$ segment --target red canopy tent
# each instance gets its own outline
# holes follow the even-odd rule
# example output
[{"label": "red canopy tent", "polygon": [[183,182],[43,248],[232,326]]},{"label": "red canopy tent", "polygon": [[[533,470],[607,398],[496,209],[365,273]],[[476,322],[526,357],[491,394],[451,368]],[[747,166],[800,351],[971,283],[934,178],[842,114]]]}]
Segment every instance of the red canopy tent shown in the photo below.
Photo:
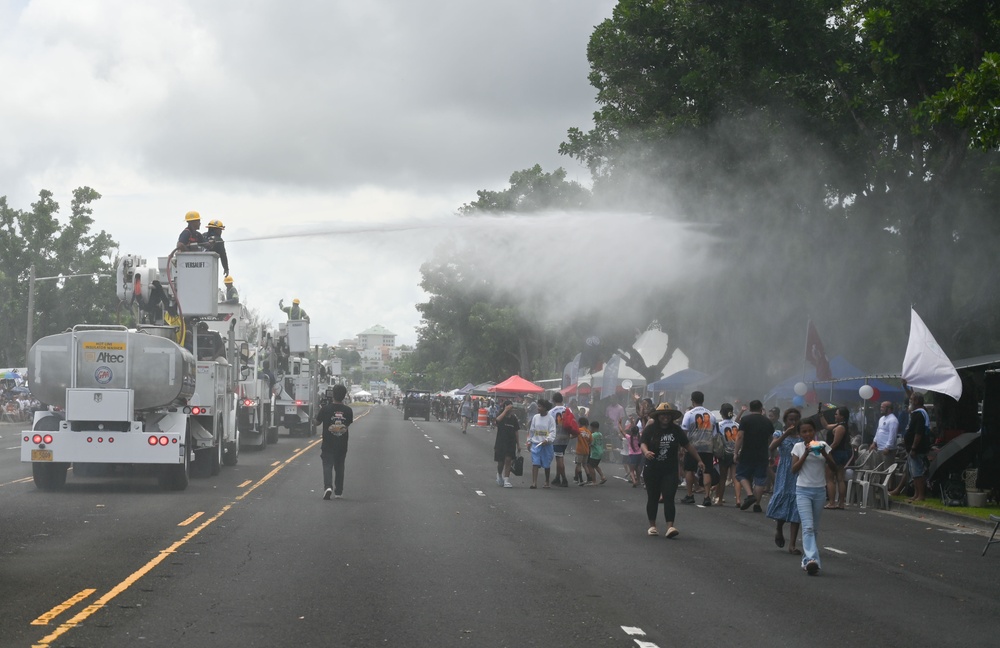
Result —
[{"label": "red canopy tent", "polygon": [[558,392],[565,397],[570,397],[578,395],[591,394],[591,386],[585,383],[578,385],[572,385]]},{"label": "red canopy tent", "polygon": [[544,392],[543,388],[517,375],[513,375],[502,382],[490,388],[488,392],[502,394],[531,394]]}]

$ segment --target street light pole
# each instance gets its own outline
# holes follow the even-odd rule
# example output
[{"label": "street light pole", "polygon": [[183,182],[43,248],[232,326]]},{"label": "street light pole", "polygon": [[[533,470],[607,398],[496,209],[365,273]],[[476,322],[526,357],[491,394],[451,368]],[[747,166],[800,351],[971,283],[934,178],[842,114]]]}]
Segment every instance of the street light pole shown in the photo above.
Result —
[{"label": "street light pole", "polygon": [[32,264],[29,269],[28,311],[27,318],[25,356],[25,366],[27,366],[29,354],[33,339],[33,327],[35,286],[36,282],[40,281],[66,279],[77,277],[89,277],[94,278],[95,284],[100,277],[109,277],[114,275],[102,273],[89,273],[62,275],[63,274],[47,277],[35,277],[36,273],[35,266]]},{"label": "street light pole", "polygon": [[28,303],[27,319],[26,342],[24,361],[27,366],[33,335],[34,301],[35,279],[35,267],[32,263],[29,270],[29,280]]}]

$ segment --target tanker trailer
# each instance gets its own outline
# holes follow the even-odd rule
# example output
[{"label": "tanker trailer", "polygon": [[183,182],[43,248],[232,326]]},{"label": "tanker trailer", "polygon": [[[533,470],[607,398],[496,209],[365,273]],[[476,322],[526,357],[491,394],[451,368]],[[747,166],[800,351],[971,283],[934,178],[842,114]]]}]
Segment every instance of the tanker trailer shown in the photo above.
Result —
[{"label": "tanker trailer", "polygon": [[32,463],[33,481],[42,491],[64,487],[69,465],[126,465],[155,466],[162,487],[173,491],[187,488],[193,454],[191,408],[187,403],[196,390],[196,365],[194,356],[172,340],[172,327],[150,326],[131,331],[122,326],[75,325],[69,332],[43,337],[31,347],[28,359],[28,374],[33,393],[53,411],[36,411],[31,430],[22,434],[21,461]]}]

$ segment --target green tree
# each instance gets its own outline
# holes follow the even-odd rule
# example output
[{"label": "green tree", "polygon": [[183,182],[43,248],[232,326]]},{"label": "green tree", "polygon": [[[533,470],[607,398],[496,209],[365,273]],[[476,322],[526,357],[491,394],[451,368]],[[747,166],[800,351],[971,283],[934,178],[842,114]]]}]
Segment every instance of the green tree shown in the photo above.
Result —
[{"label": "green tree", "polygon": [[553,173],[544,173],[541,166],[537,164],[531,168],[514,172],[509,179],[510,187],[502,191],[482,190],[477,191],[478,200],[464,205],[459,209],[460,213],[469,214],[477,212],[533,212],[551,209],[583,209],[589,205],[591,196],[589,190],[576,182],[566,180],[567,174],[563,168],[557,168]]},{"label": "green tree", "polygon": [[[735,345],[748,366],[767,366],[776,349],[800,347],[784,326],[761,326],[775,320],[803,327],[808,314],[837,321],[832,347],[853,348],[857,356],[885,358],[886,342],[906,335],[906,307],[913,302],[933,327],[951,333],[953,348],[972,353],[956,336],[964,326],[963,340],[998,339],[992,316],[998,300],[988,287],[996,277],[969,253],[970,243],[998,240],[994,217],[996,148],[973,152],[976,142],[989,142],[990,121],[960,107],[988,107],[996,99],[985,52],[1000,50],[999,3],[968,0],[867,0],[849,3],[818,0],[774,0],[767,2],[672,0],[620,0],[611,17],[596,28],[587,49],[600,108],[591,131],[571,129],[560,151],[586,162],[594,175],[594,201],[655,210],[670,202],[683,217],[715,226],[720,238],[718,258],[730,260],[732,270],[701,284],[704,308],[678,312],[676,328],[699,333],[683,338],[718,365]],[[864,325],[847,312],[897,312],[898,316]],[[740,320],[702,317],[738,302]],[[756,323],[756,344],[741,344],[743,328]],[[977,77],[955,77],[955,70],[978,67]],[[971,139],[970,122],[981,126],[979,139]],[[851,327],[862,329],[852,340]]]},{"label": "green tree", "polygon": [[[4,195],[0,198],[0,320],[10,323],[27,322],[29,268],[34,264],[36,277],[67,275],[113,274],[113,258],[117,245],[105,231],[93,232],[92,205],[101,195],[89,187],[74,189],[69,218],[60,223],[58,205],[47,190],[40,191],[38,199],[28,211],[12,208]],[[109,323],[118,303],[112,278],[104,278],[94,282],[85,277],[64,280],[36,282],[35,294],[34,339],[55,333],[77,324]],[[0,366],[21,365],[24,361],[26,326],[9,325],[0,328]]]}]

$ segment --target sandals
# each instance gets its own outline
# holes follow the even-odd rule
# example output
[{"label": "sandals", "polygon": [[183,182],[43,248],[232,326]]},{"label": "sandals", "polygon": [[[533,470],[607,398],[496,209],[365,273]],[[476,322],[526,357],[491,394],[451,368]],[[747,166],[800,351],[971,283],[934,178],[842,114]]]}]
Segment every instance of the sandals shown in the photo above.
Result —
[{"label": "sandals", "polygon": [[788,550],[790,554],[798,556],[802,556],[802,552],[800,549],[792,547]]},{"label": "sandals", "polygon": [[837,508],[837,507],[831,504],[826,504],[828,505],[824,505],[823,508],[825,510],[833,510]]},{"label": "sandals", "polygon": [[679,531],[674,527],[670,527],[665,534],[666,539],[672,539],[679,535]]},{"label": "sandals", "polygon": [[774,538],[775,543],[778,548],[783,548],[785,545],[785,538],[781,533],[777,533]]}]

